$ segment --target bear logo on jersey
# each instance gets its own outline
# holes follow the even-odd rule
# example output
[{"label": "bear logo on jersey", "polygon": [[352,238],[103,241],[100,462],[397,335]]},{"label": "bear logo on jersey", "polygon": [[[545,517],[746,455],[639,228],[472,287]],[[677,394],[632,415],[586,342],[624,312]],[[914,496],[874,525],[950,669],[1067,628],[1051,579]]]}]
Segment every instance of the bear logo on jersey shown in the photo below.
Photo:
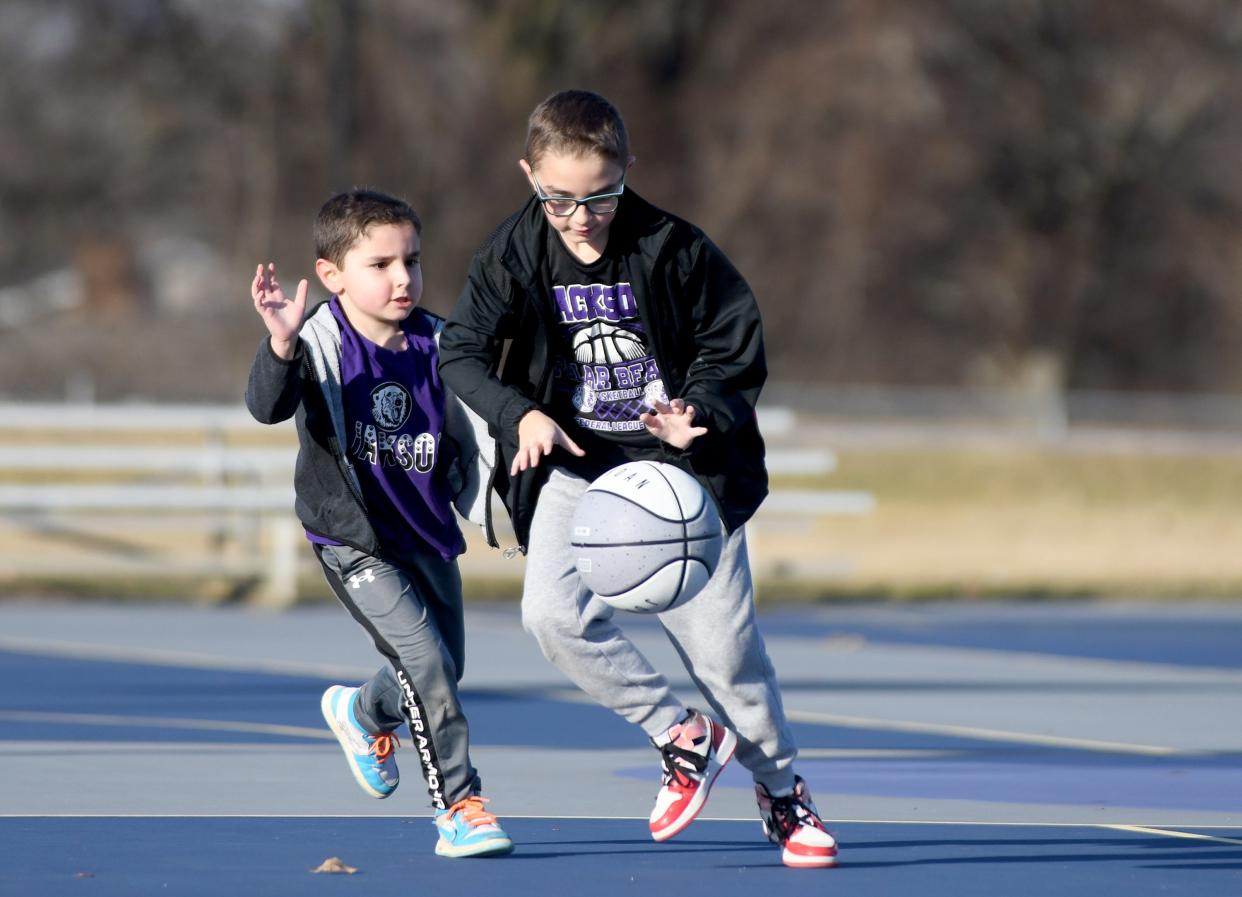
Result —
[{"label": "bear logo on jersey", "polygon": [[398,429],[409,418],[412,407],[411,395],[400,385],[392,382],[385,382],[376,387],[371,394],[372,415],[375,422],[382,430],[391,431]]}]

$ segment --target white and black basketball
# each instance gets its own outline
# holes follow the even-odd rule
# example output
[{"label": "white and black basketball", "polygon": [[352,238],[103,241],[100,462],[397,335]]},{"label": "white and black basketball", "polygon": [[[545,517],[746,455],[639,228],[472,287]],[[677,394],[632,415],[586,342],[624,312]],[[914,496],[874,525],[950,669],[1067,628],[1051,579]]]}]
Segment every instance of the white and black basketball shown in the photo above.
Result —
[{"label": "white and black basketball", "polygon": [[624,328],[603,322],[598,322],[579,331],[573,335],[572,347],[577,361],[586,364],[612,364],[639,359],[647,354],[644,344],[636,334]]},{"label": "white and black basketball", "polygon": [[684,603],[701,590],[717,567],[722,545],[721,524],[713,501],[694,477],[671,464],[638,460],[615,467],[593,481],[580,500],[572,520],[572,536],[577,570],[587,588],[616,609],[640,613],[659,613]]}]

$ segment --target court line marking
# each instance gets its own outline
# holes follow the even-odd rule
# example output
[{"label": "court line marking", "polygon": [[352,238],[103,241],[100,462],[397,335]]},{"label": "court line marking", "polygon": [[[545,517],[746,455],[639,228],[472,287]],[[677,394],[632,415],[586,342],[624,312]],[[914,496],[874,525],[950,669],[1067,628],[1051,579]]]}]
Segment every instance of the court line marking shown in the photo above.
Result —
[{"label": "court line marking", "polygon": [[[91,753],[117,753],[134,751],[170,753],[280,751],[284,752],[302,749],[319,750],[320,744],[309,745],[250,743],[243,744],[199,741],[95,740],[76,739],[70,744],[29,739],[0,739],[0,754],[21,754],[53,747],[60,752]],[[933,749],[864,749],[802,748],[798,756],[806,760],[938,759],[952,757],[970,758],[974,752],[963,750]],[[162,723],[164,718],[111,715],[63,714],[44,712],[0,711],[0,721],[87,726],[134,725],[150,728],[153,720]],[[310,728],[272,724],[232,723],[226,721],[182,719],[181,729],[223,730],[309,737],[322,742],[330,742],[335,738],[330,732]],[[562,751],[577,752],[579,748],[553,748],[516,744],[475,744],[473,749],[487,753],[502,751]],[[616,762],[636,762],[638,758],[646,759],[648,755],[646,748],[617,748],[610,751],[612,755],[620,753],[632,756],[634,761],[616,757]],[[204,725],[190,725],[200,721]]]},{"label": "court line marking", "polygon": [[[1242,825],[1218,824],[1199,824],[1163,828],[1136,826],[1120,823],[1004,821],[970,821],[958,820],[833,818],[827,821],[831,824],[987,827],[1006,828],[1051,828],[1106,829],[1219,841],[1232,844],[1242,843],[1238,840],[1189,832],[1177,832],[1176,828],[1198,827],[1242,832]],[[0,819],[59,819],[74,818],[107,819],[117,818],[154,819],[397,819],[414,818],[412,813],[362,813],[340,814],[308,813],[75,813],[14,813],[0,812]],[[624,821],[647,822],[647,816],[561,815],[504,813],[504,819],[537,819],[587,821]],[[755,824],[758,817],[700,817],[699,821]]]},{"label": "court line marking", "polygon": [[[51,740],[25,739],[0,739],[0,754],[21,754],[45,750],[86,754],[135,751],[171,753],[186,752],[244,753],[257,751],[294,752],[301,750],[318,751],[323,744],[301,744],[248,742],[244,743],[200,741],[102,740],[76,739],[68,743]],[[973,754],[968,751],[900,749],[850,749],[809,748],[798,750],[801,759],[933,759],[951,757],[969,758]],[[491,744],[481,743],[472,745],[472,750],[485,753],[502,752],[581,752],[580,748],[547,747],[517,744]],[[650,758],[647,748],[617,748],[608,750],[613,762],[630,764]],[[101,722],[74,718],[73,725],[112,725],[111,721]],[[333,740],[333,736],[325,730],[313,736],[325,743]],[[0,710],[0,721],[5,721],[7,712]],[[313,730],[305,730],[306,735],[310,736]]]},{"label": "court line marking", "polygon": [[25,711],[0,711],[0,721],[31,723],[89,725],[102,726],[136,726],[146,728],[170,728],[196,730],[241,732],[311,738],[318,740],[335,740],[335,735],[323,729],[288,725],[255,723],[236,721],[110,714],[78,714]]},{"label": "court line marking", "polygon": [[[1099,752],[1168,757],[1207,757],[1215,752],[1059,736],[1042,735],[977,727],[883,719],[787,709],[786,716],[791,721],[832,725],[876,731],[890,731],[972,738],[996,742],[1045,746]],[[0,720],[57,724],[105,725],[134,725],[188,729],[224,730],[331,740],[334,736],[321,730],[294,726],[173,718],[92,714],[70,714],[0,711]],[[511,692],[575,703],[589,703],[589,697],[575,690],[533,687],[516,689]],[[907,757],[969,755],[968,751],[957,749],[890,751],[887,755]],[[850,756],[854,752],[817,748],[804,748],[798,753],[806,759],[829,759]],[[859,755],[876,756],[882,752],[863,752]]]},{"label": "court line marking", "polygon": [[[878,636],[870,639],[864,636],[858,636],[863,639],[861,648],[847,648],[851,652],[868,648],[891,649],[898,651],[925,651],[939,653],[957,653],[1001,663],[1026,660],[1041,666],[1053,666],[1062,670],[1069,664],[1103,674],[1128,676],[1157,674],[1194,684],[1205,678],[1221,678],[1234,682],[1242,678],[1242,669],[1230,666],[1201,665],[1175,661],[1113,658],[1020,649],[1003,649],[932,642],[914,642],[890,641]],[[806,636],[765,636],[767,642],[779,637],[806,638]]]},{"label": "court line marking", "polygon": [[259,672],[325,678],[365,679],[374,673],[374,669],[337,664],[327,664],[304,661],[284,661],[268,659],[243,659],[203,653],[131,647],[120,648],[44,639],[0,636],[0,650],[74,659],[147,664],[195,669],[207,669],[237,672]]},{"label": "court line marking", "polygon": [[[85,739],[77,738],[67,743],[57,744],[56,753],[76,757],[97,757],[108,754],[266,754],[314,754],[329,749],[328,743],[302,744],[263,742],[167,742],[144,742],[138,739],[125,742],[95,742]],[[32,738],[24,740],[0,740],[0,757],[23,757],[30,754],[47,755],[46,742]]]},{"label": "court line marking", "polygon": [[[218,669],[239,672],[261,672],[332,678],[367,678],[371,673],[360,668],[297,661],[247,660],[203,654],[152,649],[101,647],[49,640],[0,636],[0,649],[60,657],[146,663],[201,669]],[[891,731],[973,738],[981,740],[1143,756],[1199,756],[1205,752],[1179,749],[1165,746],[1124,743],[1064,736],[1043,735],[977,727],[872,718],[790,709],[785,714],[791,721],[842,726],[877,731]],[[559,686],[548,687],[533,684],[515,691],[554,700],[591,703],[591,698],[576,689]],[[294,727],[233,728],[233,730],[304,736],[313,730]],[[179,723],[168,721],[164,724],[178,728],[214,728],[190,720]],[[325,733],[317,732],[311,737],[323,738]],[[90,724],[84,716],[82,723]]]},{"label": "court line marking", "polygon": [[[241,658],[197,652],[133,647],[111,647],[36,638],[0,636],[0,650],[56,658],[165,666],[182,669],[213,670],[241,673],[275,674],[340,681],[366,681],[374,674],[376,666],[357,666],[306,661]],[[467,678],[462,687],[466,691],[512,694],[527,694],[561,700],[595,703],[592,699],[574,687],[548,681],[524,683],[509,687],[500,687],[485,682],[476,683]],[[376,665],[383,662],[377,658]]]},{"label": "court line marking", "polygon": [[[1152,834],[1175,838],[1202,840],[1233,845],[1242,845],[1242,840],[1173,829],[1121,824],[1108,824],[1101,827],[1117,830],[1145,834]],[[1218,826],[1209,826],[1216,829]]]},{"label": "court line marking", "polygon": [[944,735],[994,741],[1067,748],[1081,750],[1149,756],[1195,756],[1202,753],[1163,746],[1125,743],[1064,736],[1043,735],[977,727],[861,717],[828,713],[787,709],[786,715],[791,721],[834,725],[871,730]]}]

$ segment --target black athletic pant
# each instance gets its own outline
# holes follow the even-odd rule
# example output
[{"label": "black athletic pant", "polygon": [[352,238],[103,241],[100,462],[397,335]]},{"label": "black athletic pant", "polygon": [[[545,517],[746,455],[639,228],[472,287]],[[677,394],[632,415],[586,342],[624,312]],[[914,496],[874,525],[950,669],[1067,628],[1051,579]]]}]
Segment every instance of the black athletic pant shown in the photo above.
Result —
[{"label": "black athletic pant", "polygon": [[360,724],[373,734],[388,733],[406,722],[435,808],[443,809],[479,790],[479,776],[470,761],[468,724],[458,700],[457,687],[464,668],[464,626],[460,572],[456,560],[444,561],[437,553],[421,552],[392,560],[376,558],[346,546],[315,546],[327,580],[344,607],[365,628],[388,663],[360,688],[354,712]]}]

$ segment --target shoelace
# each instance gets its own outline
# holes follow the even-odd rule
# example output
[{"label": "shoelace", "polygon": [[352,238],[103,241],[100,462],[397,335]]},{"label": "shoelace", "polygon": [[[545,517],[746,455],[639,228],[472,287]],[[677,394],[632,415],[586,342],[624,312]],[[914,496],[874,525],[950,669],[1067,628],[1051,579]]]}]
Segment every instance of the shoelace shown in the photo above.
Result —
[{"label": "shoelace", "polygon": [[368,750],[369,754],[373,755],[377,763],[382,762],[392,755],[396,747],[400,745],[399,738],[393,733],[387,733],[372,737],[371,744]]},{"label": "shoelace", "polygon": [[792,836],[796,829],[802,824],[807,824],[822,828],[816,816],[796,794],[791,794],[786,796],[770,798],[770,810],[772,821],[783,842]]},{"label": "shoelace", "polygon": [[497,820],[495,816],[484,809],[483,805],[489,802],[486,798],[476,795],[472,795],[448,807],[446,816],[450,819],[456,814],[460,814],[471,827],[489,824],[496,824]]},{"label": "shoelace", "polygon": [[688,774],[682,768],[688,766],[696,773],[701,775],[707,767],[708,757],[670,742],[660,747],[664,772],[663,782],[667,785],[674,781],[682,787],[688,787],[692,781]]}]

